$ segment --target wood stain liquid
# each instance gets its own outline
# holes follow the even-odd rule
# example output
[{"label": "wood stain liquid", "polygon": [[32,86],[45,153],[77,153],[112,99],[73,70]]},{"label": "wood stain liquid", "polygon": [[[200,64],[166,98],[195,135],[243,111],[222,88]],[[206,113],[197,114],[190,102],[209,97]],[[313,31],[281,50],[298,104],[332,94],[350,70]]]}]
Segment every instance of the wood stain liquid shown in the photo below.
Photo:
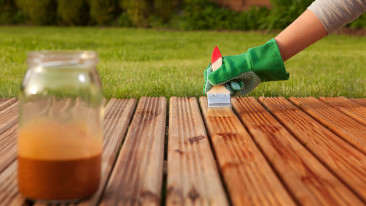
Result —
[{"label": "wood stain liquid", "polygon": [[41,200],[57,202],[65,202],[82,199],[91,195],[97,191],[100,179],[101,171],[102,137],[95,136],[88,134],[85,124],[79,123],[64,123],[42,119],[35,121],[24,126],[19,129],[18,142],[18,187],[20,192],[26,197],[33,200]]}]

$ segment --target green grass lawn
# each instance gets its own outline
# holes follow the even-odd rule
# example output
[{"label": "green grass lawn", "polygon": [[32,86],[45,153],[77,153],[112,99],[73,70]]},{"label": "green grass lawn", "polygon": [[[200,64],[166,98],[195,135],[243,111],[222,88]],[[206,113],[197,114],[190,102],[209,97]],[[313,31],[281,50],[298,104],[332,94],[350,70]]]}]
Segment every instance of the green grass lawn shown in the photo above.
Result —
[{"label": "green grass lawn", "polygon": [[[261,34],[253,32],[246,33],[238,32],[188,32],[135,29],[107,28],[67,28],[45,27],[0,27],[0,97],[16,97],[20,89],[21,81],[27,67],[26,62],[27,52],[35,50],[75,49],[82,50],[96,50],[101,60],[97,67],[103,83],[106,98],[116,97],[121,98],[148,96],[202,96],[203,72],[209,63],[212,50],[217,45],[224,56],[244,53],[248,48],[260,45],[272,38],[276,34]],[[257,97],[262,96],[331,96],[366,97],[366,37],[346,36],[329,36],[286,62],[286,67],[290,74],[290,80],[284,81],[263,83],[248,95]]]}]

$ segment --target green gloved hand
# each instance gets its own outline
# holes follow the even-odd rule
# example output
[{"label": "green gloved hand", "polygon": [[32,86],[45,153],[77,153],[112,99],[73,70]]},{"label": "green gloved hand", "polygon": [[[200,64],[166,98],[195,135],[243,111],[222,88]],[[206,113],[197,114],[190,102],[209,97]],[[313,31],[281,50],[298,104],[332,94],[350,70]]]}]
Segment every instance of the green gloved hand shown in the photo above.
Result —
[{"label": "green gloved hand", "polygon": [[222,84],[234,95],[245,95],[251,91],[262,82],[270,81],[285,80],[289,79],[289,73],[287,73],[279,50],[275,39],[272,39],[263,45],[258,47],[250,48],[247,52],[240,55],[223,57],[223,64],[220,68],[213,72],[210,64],[204,72],[204,85],[203,92],[206,94],[213,86]]}]

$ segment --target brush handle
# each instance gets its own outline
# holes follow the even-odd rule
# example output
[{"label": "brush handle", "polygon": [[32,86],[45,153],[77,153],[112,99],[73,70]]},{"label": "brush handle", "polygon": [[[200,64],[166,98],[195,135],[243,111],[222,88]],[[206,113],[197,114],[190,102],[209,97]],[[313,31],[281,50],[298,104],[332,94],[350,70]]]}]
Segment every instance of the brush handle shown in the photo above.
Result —
[{"label": "brush handle", "polygon": [[[230,91],[227,89],[222,85],[214,85],[212,89],[207,92],[207,94],[229,94],[230,96]],[[218,69],[222,66],[222,57],[218,58],[215,62],[212,62],[211,67],[213,71],[217,70]]]},{"label": "brush handle", "polygon": [[219,58],[214,62],[211,64],[211,67],[213,71],[214,71],[221,67],[222,65],[222,57]]}]

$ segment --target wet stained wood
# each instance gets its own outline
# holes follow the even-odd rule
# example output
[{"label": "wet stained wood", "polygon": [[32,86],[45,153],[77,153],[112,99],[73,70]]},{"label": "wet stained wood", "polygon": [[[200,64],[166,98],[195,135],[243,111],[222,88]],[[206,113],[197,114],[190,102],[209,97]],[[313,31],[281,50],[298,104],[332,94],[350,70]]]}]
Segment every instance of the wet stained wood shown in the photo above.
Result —
[{"label": "wet stained wood", "polygon": [[166,99],[162,97],[160,98],[153,98],[143,97],[140,100],[124,143],[120,152],[101,202],[101,205],[160,205],[163,171],[164,149],[165,128],[166,118]]},{"label": "wet stained wood", "polygon": [[1,99],[0,102],[0,110],[2,110],[9,106],[17,101],[17,99],[13,98],[11,99]]},{"label": "wet stained wood", "polygon": [[258,99],[276,118],[290,132],[309,150],[339,178],[344,182],[357,194],[366,202],[366,156],[353,147],[346,143],[336,135],[327,129],[315,120],[310,117],[284,98],[280,97],[281,98],[260,98]]},{"label": "wet stained wood", "polygon": [[[231,109],[225,109],[218,113],[214,110],[208,113],[206,98],[200,99],[201,107],[210,136],[211,144],[224,184],[217,180],[216,165],[212,165],[212,156],[205,131],[195,98],[172,98],[170,104],[170,120],[177,123],[169,123],[168,162],[167,205],[189,205],[188,201],[192,205],[225,205],[227,200],[222,195],[222,184],[226,185],[228,197],[234,205],[288,205],[313,203],[313,199],[308,197],[307,192],[302,191],[302,187],[308,187],[313,196],[322,205],[330,204],[339,205],[359,205],[365,202],[365,155],[359,147],[347,143],[358,135],[359,140],[366,137],[355,125],[350,126],[344,123],[350,120],[364,126],[354,115],[363,115],[350,101],[366,107],[366,99],[336,98],[337,104],[333,104],[334,98],[319,99],[326,101],[307,102],[298,104],[306,113],[283,98],[264,98],[259,99],[277,120],[279,125],[268,126],[260,121],[273,123],[271,116],[266,116],[267,111],[256,110],[258,105],[250,108],[255,109],[245,114],[246,118],[244,122],[257,144],[253,140]],[[115,166],[115,161],[136,106],[136,100],[121,100],[113,99],[107,104],[104,124],[105,132],[101,186],[93,197],[82,202],[78,205],[113,205],[118,203],[122,205],[135,204],[159,204],[162,185],[162,160],[164,138],[165,116],[166,101],[159,98],[150,101],[142,100],[144,113],[136,112],[136,121],[141,123],[132,124],[130,128],[132,132],[129,142],[128,156]],[[16,142],[18,105],[17,100],[13,99],[0,99],[0,205],[32,205],[18,193],[16,178]],[[57,115],[58,107],[62,110],[71,109],[78,113],[78,104],[55,102],[42,110]],[[259,135],[260,131],[272,133],[272,151],[270,146],[263,146],[263,142],[269,141],[269,137]],[[309,151],[295,150],[290,137],[298,142]],[[314,107],[321,110],[318,114],[323,120],[317,118],[309,112]],[[285,159],[282,171],[278,169],[278,159]],[[300,178],[292,173],[301,174],[301,181],[285,181],[292,178]],[[322,163],[309,166],[315,157]],[[292,164],[296,159],[303,159],[300,166]],[[151,139],[143,137],[159,136],[158,133],[162,135],[160,139]],[[160,110],[164,110],[164,114],[155,113],[153,108]],[[338,102],[339,99],[348,102],[346,106]],[[129,190],[132,196],[120,195],[129,193],[123,190]],[[155,125],[154,121],[162,122],[160,126]],[[108,180],[113,170],[113,180]],[[247,125],[256,125],[255,130]],[[281,126],[289,132],[282,132]],[[325,167],[330,173],[323,173]],[[343,110],[336,107],[343,107],[349,111]],[[266,156],[275,154],[272,159]],[[291,158],[284,158],[280,155],[289,156]],[[46,205],[37,202],[34,205]],[[332,99],[331,103],[324,100]],[[128,177],[122,177],[126,172]]]},{"label": "wet stained wood", "polygon": [[102,159],[102,175],[99,188],[95,195],[90,199],[83,201],[78,205],[96,205],[100,199],[109,177],[111,173],[121,145],[127,131],[127,129],[132,118],[133,113],[136,106],[136,99],[116,99],[112,98],[109,102],[106,107],[106,112],[104,121],[103,125],[104,133],[103,152]]},{"label": "wet stained wood", "polygon": [[181,98],[173,97],[170,99],[169,120],[168,153],[168,161],[167,194],[166,205],[201,205],[224,206],[228,204],[211,148],[209,142],[196,98]]},{"label": "wet stained wood", "polygon": [[320,97],[319,99],[322,101],[335,108],[347,115],[358,121],[363,124],[366,125],[366,107],[359,104],[344,97]]},{"label": "wet stained wood", "polygon": [[226,108],[210,109],[208,112],[207,105],[207,97],[200,97],[200,104],[206,124],[219,167],[228,190],[229,195],[233,204],[237,206],[242,205],[293,205],[295,204],[284,187],[281,183],[276,175],[243,126],[240,121],[234,113],[231,108]]},{"label": "wet stained wood", "polygon": [[0,177],[0,183],[1,181],[0,188],[0,205],[22,205],[26,203],[26,199],[21,195],[18,193],[17,182],[17,165],[16,161],[13,161],[6,169],[1,172]]},{"label": "wet stained wood", "polygon": [[301,205],[363,205],[362,201],[347,187],[330,172],[281,125],[255,98],[233,98],[232,101],[234,109],[253,138],[267,158],[282,180],[296,199]]},{"label": "wet stained wood", "polygon": [[[123,138],[124,137],[136,104],[136,99],[122,100],[112,99],[105,108],[106,113],[104,123],[104,149],[102,159],[102,175],[99,189],[93,197],[79,204],[83,205],[96,205],[107,181],[111,171]],[[0,205],[21,205],[28,204],[25,198],[17,192],[16,171],[16,160],[0,174],[0,191]],[[3,134],[4,136],[7,132],[11,133],[11,128]],[[34,205],[45,205],[47,204],[37,203]],[[12,197],[11,199],[7,198],[8,196]],[[15,137],[14,139],[11,141],[15,141]]]},{"label": "wet stained wood", "polygon": [[4,132],[11,127],[17,123],[18,115],[18,103],[17,101],[7,100],[4,102],[6,103],[2,110],[0,110],[0,134]]},{"label": "wet stained wood", "polygon": [[0,135],[0,173],[11,163],[16,159],[16,145],[17,129],[17,125],[14,125]]},{"label": "wet stained wood", "polygon": [[[18,115],[17,112],[17,101],[14,97],[13,99],[2,99],[0,102],[0,125],[2,125],[2,130],[0,127],[0,173],[11,163],[15,160],[16,156],[16,146],[17,126],[16,124]],[[6,108],[10,106],[10,110]]]},{"label": "wet stained wood", "polygon": [[324,125],[333,132],[358,149],[366,155],[366,126],[357,121],[334,108],[319,100],[313,97],[297,98],[292,97],[288,99],[299,107],[316,120]]},{"label": "wet stained wood", "polygon": [[366,98],[351,98],[349,99],[355,102],[364,106],[366,106]]}]

